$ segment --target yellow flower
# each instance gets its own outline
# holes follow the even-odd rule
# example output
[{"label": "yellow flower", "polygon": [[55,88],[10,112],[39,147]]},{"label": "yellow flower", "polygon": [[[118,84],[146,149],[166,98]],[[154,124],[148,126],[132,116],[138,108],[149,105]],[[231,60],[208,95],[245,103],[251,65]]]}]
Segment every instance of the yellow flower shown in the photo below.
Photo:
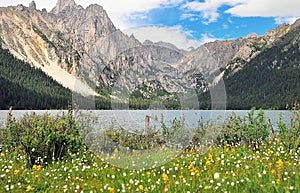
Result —
[{"label": "yellow flower", "polygon": [[147,187],[145,187],[144,190],[144,192],[148,192],[149,191]]},{"label": "yellow flower", "polygon": [[138,187],[141,191],[142,190],[144,189],[143,185],[139,185]]},{"label": "yellow flower", "polygon": [[109,189],[110,193],[115,193],[115,189],[111,187]]},{"label": "yellow flower", "polygon": [[211,153],[209,153],[208,160],[212,160],[213,157]]},{"label": "yellow flower", "polygon": [[17,175],[19,172],[19,170],[14,170],[14,174]]},{"label": "yellow flower", "polygon": [[276,170],[272,169],[271,172],[272,175],[275,175],[276,174]]},{"label": "yellow flower", "polygon": [[282,160],[280,158],[277,162],[277,167],[279,172],[281,172],[284,164]]},{"label": "yellow flower", "polygon": [[33,165],[32,169],[35,171],[37,170],[37,165]]},{"label": "yellow flower", "polygon": [[40,171],[41,169],[41,165],[38,165],[37,167],[37,171]]},{"label": "yellow flower", "polygon": [[30,185],[28,185],[26,189],[26,192],[30,192],[31,191],[35,189]]},{"label": "yellow flower", "polygon": [[165,182],[168,181],[168,176],[165,172],[164,174],[163,172],[162,177]]},{"label": "yellow flower", "polygon": [[268,149],[268,156],[271,156],[273,152],[272,150]]},{"label": "yellow flower", "polygon": [[206,162],[206,166],[208,166],[208,168],[211,164],[210,160],[207,160]]},{"label": "yellow flower", "polygon": [[278,179],[276,179],[276,183],[279,184],[281,183],[281,181],[278,177]]},{"label": "yellow flower", "polygon": [[38,178],[39,178],[39,175],[38,174],[33,177]]},{"label": "yellow flower", "polygon": [[146,172],[147,177],[150,178],[151,174],[151,172],[147,171],[149,172]]},{"label": "yellow flower", "polygon": [[182,179],[183,177],[183,175],[180,175],[179,178]]},{"label": "yellow flower", "polygon": [[170,184],[168,183],[166,183],[164,188],[164,192],[166,192],[170,190]]},{"label": "yellow flower", "polygon": [[191,162],[189,166],[188,167],[189,170],[193,170],[194,168],[194,166],[192,162]]}]

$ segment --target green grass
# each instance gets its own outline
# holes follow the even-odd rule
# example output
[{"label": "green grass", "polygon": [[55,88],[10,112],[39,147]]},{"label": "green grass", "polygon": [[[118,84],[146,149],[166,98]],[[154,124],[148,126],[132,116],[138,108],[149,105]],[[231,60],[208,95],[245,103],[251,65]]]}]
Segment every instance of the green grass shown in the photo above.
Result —
[{"label": "green grass", "polygon": [[299,150],[287,150],[279,139],[274,138],[263,144],[257,149],[240,144],[233,147],[228,146],[220,147],[214,146],[203,155],[196,150],[188,150],[184,152],[171,161],[161,166],[147,170],[128,170],[116,167],[100,160],[102,159],[85,150],[83,153],[74,154],[68,159],[54,162],[46,166],[39,166],[35,165],[31,168],[27,168],[27,161],[22,154],[14,153],[7,153],[3,152],[0,158],[0,192],[23,192],[27,191],[34,192],[148,192],[262,192],[300,192],[300,167]]}]

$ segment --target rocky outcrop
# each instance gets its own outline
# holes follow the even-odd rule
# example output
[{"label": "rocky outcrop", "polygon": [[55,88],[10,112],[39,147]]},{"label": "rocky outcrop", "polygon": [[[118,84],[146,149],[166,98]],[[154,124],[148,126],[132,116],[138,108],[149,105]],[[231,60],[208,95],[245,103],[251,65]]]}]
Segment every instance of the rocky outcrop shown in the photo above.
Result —
[{"label": "rocky outcrop", "polygon": [[175,45],[168,43],[160,41],[155,43],[149,40],[146,40],[143,44],[152,54],[154,58],[154,59],[170,64],[174,64],[178,62],[188,53],[186,52],[188,51],[177,48]]}]

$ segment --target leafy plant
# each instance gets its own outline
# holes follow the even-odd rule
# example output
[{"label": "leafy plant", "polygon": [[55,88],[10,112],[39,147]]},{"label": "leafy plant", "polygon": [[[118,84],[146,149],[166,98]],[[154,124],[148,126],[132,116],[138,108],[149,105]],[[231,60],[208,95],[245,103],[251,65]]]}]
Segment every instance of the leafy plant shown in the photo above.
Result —
[{"label": "leafy plant", "polygon": [[72,116],[72,112],[70,110],[67,114],[63,114],[60,116],[53,117],[49,114],[38,115],[34,113],[25,116],[18,121],[15,121],[9,112],[8,119],[8,123],[7,127],[3,130],[2,139],[1,139],[10,150],[19,149],[24,152],[28,160],[29,167],[36,163],[45,164],[51,163],[52,160],[58,160],[69,155],[69,153],[77,153],[81,148],[83,144],[74,120]]},{"label": "leafy plant", "polygon": [[286,123],[282,120],[282,114],[279,115],[279,119],[277,123],[278,127],[278,133],[279,137],[286,148],[290,150],[293,149],[295,149],[300,146],[300,117],[299,113],[295,107],[293,111],[293,116],[291,120],[291,127],[289,128]]}]

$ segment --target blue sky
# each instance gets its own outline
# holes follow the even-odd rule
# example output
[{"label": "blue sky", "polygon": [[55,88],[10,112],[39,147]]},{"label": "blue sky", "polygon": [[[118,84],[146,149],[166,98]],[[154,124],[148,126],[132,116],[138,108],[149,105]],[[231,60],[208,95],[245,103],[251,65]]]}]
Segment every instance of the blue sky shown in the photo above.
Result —
[{"label": "blue sky", "polygon": [[[85,7],[92,3],[96,3],[103,6],[115,25],[129,35],[132,34],[141,41],[149,39],[155,42],[160,41],[170,42],[181,48],[187,49],[191,46],[196,47],[202,44],[210,41],[232,39],[244,37],[253,32],[261,35],[283,23],[293,23],[295,19],[300,17],[300,0],[201,0],[75,0],[76,3]],[[36,0],[38,9],[47,8],[48,12],[55,6],[56,0],[49,1],[41,0]],[[28,5],[31,0],[1,0],[0,6],[4,6],[21,4]]]}]

